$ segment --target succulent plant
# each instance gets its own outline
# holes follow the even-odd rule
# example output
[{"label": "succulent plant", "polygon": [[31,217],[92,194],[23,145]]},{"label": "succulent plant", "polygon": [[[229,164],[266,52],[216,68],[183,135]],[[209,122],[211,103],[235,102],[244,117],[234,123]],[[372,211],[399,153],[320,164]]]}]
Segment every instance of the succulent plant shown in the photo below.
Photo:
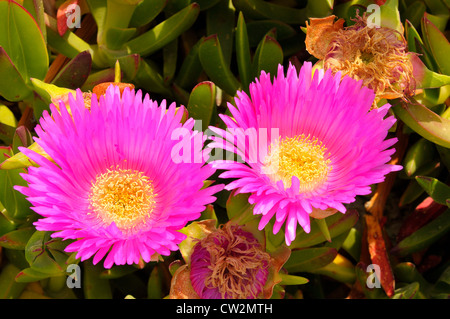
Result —
[{"label": "succulent plant", "polygon": [[[200,292],[190,272],[196,265],[190,258],[200,255],[197,244],[209,234],[233,225],[235,233],[248,240],[248,248],[257,248],[265,274],[250,271],[245,274],[262,280],[252,297],[280,299],[315,298],[418,299],[448,299],[450,295],[449,237],[450,223],[450,88],[449,32],[450,2],[446,0],[269,0],[75,0],[59,1],[37,0],[0,0],[0,298],[171,298],[199,297]],[[280,66],[294,66],[298,73],[305,62],[312,62],[314,77],[321,78],[325,72],[350,76],[363,81],[368,72],[346,72],[336,64],[336,46],[346,33],[368,28],[357,55],[365,66],[370,65],[379,51],[364,52],[364,45],[375,38],[391,39],[393,59],[383,59],[384,67],[391,76],[409,69],[407,85],[402,76],[386,77],[381,81],[394,90],[394,94],[379,94],[373,109],[383,110],[383,105],[390,103],[389,115],[397,120],[388,135],[398,139],[389,164],[402,165],[402,170],[388,174],[384,181],[372,186],[370,194],[358,196],[355,202],[345,205],[347,211],[311,221],[309,233],[298,227],[289,245],[285,242],[285,230],[273,231],[277,220],[267,220],[266,227],[258,227],[262,215],[254,213],[255,206],[248,193],[224,189],[216,194],[216,201],[206,206],[200,217],[179,228],[185,238],[178,249],[165,256],[155,254],[150,260],[105,268],[89,259],[82,261],[65,248],[76,240],[62,240],[49,231],[37,230],[34,223],[41,217],[24,195],[16,190],[29,185],[22,175],[40,166],[27,155],[43,156],[45,161],[54,161],[38,141],[39,133],[35,128],[52,103],[70,112],[70,102],[79,90],[87,108],[94,97],[102,99],[108,86],[140,90],[154,101],[165,100],[186,108],[181,121],[196,120],[195,128],[208,136],[213,128],[226,130],[238,100],[254,93],[249,87],[264,73],[270,81],[276,77]],[[229,185],[234,179],[221,176],[217,171],[203,186]],[[347,52],[338,59],[354,70],[356,63]],[[221,297],[242,295],[221,293]],[[235,160],[239,155],[226,151]]]}]

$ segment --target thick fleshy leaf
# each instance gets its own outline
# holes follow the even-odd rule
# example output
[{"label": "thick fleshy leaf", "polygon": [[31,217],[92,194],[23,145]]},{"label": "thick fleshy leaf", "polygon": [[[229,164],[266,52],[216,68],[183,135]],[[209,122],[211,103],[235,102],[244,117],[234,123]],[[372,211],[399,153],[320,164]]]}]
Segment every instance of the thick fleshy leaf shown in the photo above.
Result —
[{"label": "thick fleshy leaf", "polygon": [[128,275],[138,270],[138,268],[133,265],[121,265],[117,266],[117,265],[111,268],[107,269],[106,269],[99,274],[99,278],[104,279],[113,279],[120,278],[124,276]]},{"label": "thick fleshy leaf", "polygon": [[253,59],[252,65],[253,73],[253,77],[258,77],[263,70],[267,73],[274,77],[277,71],[278,65],[283,63],[283,51],[280,45],[275,38],[270,35],[266,35],[261,41],[258,46]]},{"label": "thick fleshy leaf", "polygon": [[[347,231],[353,227],[356,223],[359,217],[357,210],[349,210],[344,214],[337,213],[333,215],[326,218],[327,223],[331,238],[333,238]],[[316,223],[311,223],[311,229],[310,233],[306,233],[302,230],[297,231],[296,239],[291,243],[290,248],[292,249],[297,248],[301,248],[313,246],[326,241],[325,237],[320,230]]]},{"label": "thick fleshy leaf", "polygon": [[202,37],[196,44],[189,48],[189,52],[183,61],[177,75],[175,79],[176,86],[185,89],[190,89],[197,84],[199,76],[203,71],[202,65],[199,56],[199,49],[200,45],[203,41]]},{"label": "thick fleshy leaf", "polygon": [[450,120],[443,118],[424,106],[418,103],[413,104],[409,103],[407,104],[401,103],[393,103],[393,112],[410,128],[423,137],[434,143],[445,147],[450,148]]},{"label": "thick fleshy leaf", "polygon": [[380,8],[380,26],[390,28],[396,30],[402,34],[403,34],[404,30],[400,17],[400,13],[398,9],[398,0],[387,0]]},{"label": "thick fleshy leaf", "polygon": [[229,94],[233,96],[235,95],[237,90],[240,88],[240,84],[231,71],[224,58],[219,40],[217,34],[204,38],[204,39],[199,48],[199,57],[202,65],[206,73],[213,82]]},{"label": "thick fleshy leaf", "polygon": [[58,275],[66,271],[66,265],[65,263],[68,257],[63,251],[68,242],[63,242],[58,239],[54,239],[50,238],[51,232],[35,231],[27,243],[25,250],[25,257],[32,269],[50,275]]},{"label": "thick fleshy leaf", "polygon": [[[8,145],[12,143],[13,136],[14,136],[17,124],[17,121],[12,111],[6,106],[2,104],[0,104],[0,139]],[[2,159],[0,159],[1,163]]]},{"label": "thick fleshy leaf", "polygon": [[160,299],[163,297],[162,292],[163,288],[162,290],[163,280],[161,271],[158,266],[159,265],[155,265],[155,266],[151,272],[149,278],[147,285],[147,298],[150,299]]},{"label": "thick fleshy leaf", "polygon": [[283,285],[300,285],[308,283],[309,281],[308,279],[300,276],[290,275],[284,274],[280,274],[280,276],[282,280],[280,284]]},{"label": "thick fleshy leaf", "polygon": [[137,32],[136,28],[117,28],[111,27],[107,29],[105,39],[105,43],[109,50],[117,50],[121,49],[123,45],[133,37]]},{"label": "thick fleshy leaf", "polygon": [[206,11],[206,20],[207,36],[215,34],[218,38],[220,42],[221,48],[225,63],[230,67],[231,59],[234,47],[235,15],[235,11],[234,7],[229,5],[229,1],[220,1],[217,5],[210,9]]},{"label": "thick fleshy leaf", "polygon": [[356,279],[355,268],[353,264],[346,258],[340,254],[337,255],[332,262],[321,268],[312,270],[311,273],[324,275],[343,283],[352,284],[354,283]]},{"label": "thick fleshy leaf", "polygon": [[284,267],[289,273],[306,272],[312,271],[325,266],[333,261],[337,255],[337,250],[333,248],[325,247],[321,247],[317,248],[306,248],[298,250],[293,250],[289,259],[284,265]]},{"label": "thick fleshy leaf", "polygon": [[30,267],[29,267],[22,270],[17,274],[15,278],[16,282],[22,283],[26,283],[39,281],[50,277],[50,275],[46,273],[41,272]]},{"label": "thick fleshy leaf", "polygon": [[420,286],[419,283],[415,282],[410,284],[396,290],[394,295],[391,299],[425,299],[419,290]]},{"label": "thick fleshy leaf", "polygon": [[246,23],[246,27],[248,35],[248,42],[251,47],[257,47],[261,39],[271,30],[276,29],[276,34],[278,42],[279,41],[290,39],[296,36],[297,32],[295,28],[288,24],[283,21],[270,19],[272,20],[259,20],[249,21]]},{"label": "thick fleshy leaf", "polygon": [[92,60],[90,53],[87,50],[79,54],[66,64],[62,70],[55,76],[51,83],[57,86],[70,89],[76,89],[81,87],[89,76],[91,70]]},{"label": "thick fleshy leaf", "polygon": [[145,56],[155,52],[166,45],[171,42],[190,27],[195,21],[199,13],[199,4],[193,3],[156,26],[143,34],[131,40],[125,44],[128,52],[130,54],[136,53]]},{"label": "thick fleshy leaf", "polygon": [[[408,20],[407,22],[411,23],[414,27],[416,27],[420,26],[420,22],[426,10],[426,4],[421,1],[415,1],[410,5],[409,5],[403,14],[404,19]],[[407,34],[406,30],[405,31]]]},{"label": "thick fleshy leaf", "polygon": [[435,219],[419,229],[409,236],[400,241],[391,251],[401,257],[405,256],[414,252],[419,251],[429,246],[440,238],[444,236],[450,229],[450,209],[448,209]]},{"label": "thick fleshy leaf", "polygon": [[435,154],[435,149],[434,144],[426,139],[422,138],[415,143],[409,147],[404,158],[403,163],[404,170],[407,176],[410,177],[416,173],[418,169],[422,167],[433,159],[433,154]]},{"label": "thick fleshy leaf", "polygon": [[343,249],[352,256],[355,261],[357,261],[360,259],[361,247],[361,240],[362,236],[361,232],[356,229],[357,228],[351,228],[347,236],[342,245],[342,249]]},{"label": "thick fleshy leaf", "polygon": [[306,8],[302,9],[298,9],[280,5],[261,0],[232,0],[233,4],[236,9],[243,12],[246,17],[259,20],[270,19],[279,20],[289,24],[303,24],[308,18],[308,13]]},{"label": "thick fleshy leaf", "polygon": [[[58,86],[53,84],[46,83],[38,79],[32,78],[31,81],[31,86],[35,92],[41,96],[47,104],[51,103],[56,102],[64,97],[67,97],[70,92],[75,96],[75,90],[63,87]],[[54,104],[58,107],[59,107],[59,104]]]},{"label": "thick fleshy leaf", "polygon": [[427,13],[422,20],[422,25],[423,39],[427,46],[430,50],[440,70],[443,74],[450,75],[450,61],[448,58],[448,52],[450,52],[450,43],[442,32],[427,18]]},{"label": "thick fleshy leaf", "polygon": [[21,270],[9,262],[8,264],[4,265],[0,274],[0,299],[17,299],[25,288],[26,284],[14,281],[16,276]]},{"label": "thick fleshy leaf", "polygon": [[434,72],[427,68],[426,66],[416,54],[410,54],[409,58],[413,67],[413,75],[416,82],[416,89],[425,88],[438,88],[450,85],[450,76]]},{"label": "thick fleshy leaf", "polygon": [[164,9],[167,3],[167,0],[144,0],[139,3],[134,11],[130,21],[130,27],[139,27],[149,23]]},{"label": "thick fleshy leaf", "polygon": [[[30,204],[24,195],[12,188],[17,185],[24,186],[27,184],[20,175],[20,173],[25,173],[25,170],[21,169],[6,170],[0,169],[0,201],[6,209],[9,217],[17,219],[22,219],[27,217],[31,212],[29,208]],[[5,159],[4,154],[11,155],[11,151],[7,148],[0,148],[0,159]]]},{"label": "thick fleshy leaf", "polygon": [[32,227],[24,227],[26,228],[21,228],[7,233],[0,237],[0,246],[10,249],[16,249],[21,250],[25,249],[26,246],[28,241],[32,235],[35,231],[36,230]]},{"label": "thick fleshy leaf", "polygon": [[87,261],[83,263],[83,271],[84,269],[82,280],[82,286],[84,293],[85,299],[111,299],[112,297],[111,285],[109,280],[100,278],[100,274],[103,272],[103,268],[100,264],[93,265],[91,261]]},{"label": "thick fleshy leaf", "polygon": [[446,205],[446,200],[450,198],[450,186],[447,185],[435,178],[424,176],[417,176],[416,179],[418,182],[424,189],[433,200],[438,203],[442,205]]},{"label": "thick fleshy leaf", "polygon": [[[3,170],[12,170],[24,168],[34,165],[38,165],[32,161],[25,155],[21,152],[19,152],[6,159],[2,162],[0,162],[0,171]],[[45,157],[50,160],[52,160],[51,159],[47,153],[35,142],[36,143],[31,144],[28,148]]]},{"label": "thick fleshy leaf", "polygon": [[236,28],[235,40],[237,64],[239,73],[240,80],[243,88],[247,88],[252,80],[251,59],[247,26],[244,19],[242,12],[239,12],[239,15]]},{"label": "thick fleshy leaf", "polygon": [[123,75],[122,81],[127,82],[131,82],[135,77],[139,69],[140,62],[141,60],[139,55],[137,54],[131,54],[133,55],[129,55],[122,57],[118,59],[121,71],[122,71]]},{"label": "thick fleshy leaf", "polygon": [[171,93],[165,83],[162,75],[158,69],[156,63],[148,59],[141,58],[141,60],[139,64],[139,68],[134,79],[134,83],[135,83],[137,87],[141,87],[150,92],[163,94],[170,97]]},{"label": "thick fleshy leaf", "polygon": [[209,81],[204,81],[195,86],[190,95],[188,106],[188,111],[190,116],[196,120],[201,121],[202,131],[205,131],[209,125],[216,105],[216,89],[215,84]]},{"label": "thick fleshy leaf", "polygon": [[27,97],[31,94],[32,90],[27,86],[25,80],[20,73],[8,55],[4,48],[0,46],[0,68],[2,71],[2,75],[0,78],[0,95],[6,99],[10,101],[20,101]]},{"label": "thick fleshy leaf", "polygon": [[13,63],[22,77],[25,83],[29,83],[29,78],[34,77],[43,79],[47,72],[49,60],[46,43],[38,25],[32,15],[16,2],[12,1],[6,1],[2,0],[0,3],[0,46],[7,52]]}]

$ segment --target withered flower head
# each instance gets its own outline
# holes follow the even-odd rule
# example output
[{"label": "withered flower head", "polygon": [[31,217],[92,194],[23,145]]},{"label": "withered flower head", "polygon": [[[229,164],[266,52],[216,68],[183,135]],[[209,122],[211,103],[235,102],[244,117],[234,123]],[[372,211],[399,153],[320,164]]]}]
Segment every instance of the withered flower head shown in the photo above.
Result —
[{"label": "withered flower head", "polygon": [[[331,69],[333,74],[341,71],[341,76],[347,75],[356,80],[362,80],[364,86],[373,89],[376,95],[375,103],[382,99],[391,99],[412,96],[415,88],[415,82],[413,76],[413,69],[408,55],[413,53],[407,52],[407,44],[402,34],[395,30],[386,27],[368,26],[365,13],[362,17],[358,16],[355,20],[356,23],[352,26],[335,30],[343,24],[337,22],[333,24],[334,16],[322,19],[329,26],[323,30],[330,30],[331,41],[325,36],[316,39],[324,42],[323,46],[327,45],[325,55],[321,51],[313,50],[307,50],[316,57],[323,60],[324,70]],[[310,37],[315,36],[313,31],[311,35],[307,34],[306,42],[312,41]]]}]

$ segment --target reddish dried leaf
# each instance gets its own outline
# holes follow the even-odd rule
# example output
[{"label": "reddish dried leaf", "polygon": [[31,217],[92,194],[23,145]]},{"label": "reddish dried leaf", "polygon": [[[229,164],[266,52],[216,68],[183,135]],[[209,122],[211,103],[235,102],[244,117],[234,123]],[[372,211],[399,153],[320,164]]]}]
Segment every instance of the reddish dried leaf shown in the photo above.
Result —
[{"label": "reddish dried leaf", "polygon": [[401,227],[398,233],[397,238],[398,242],[407,237],[425,225],[429,222],[437,217],[441,214],[446,210],[446,206],[440,204],[435,202],[431,197],[428,197],[418,205],[414,211],[406,218]]},{"label": "reddish dried leaf", "polygon": [[367,236],[369,252],[372,262],[380,267],[380,281],[381,285],[389,297],[393,296],[395,287],[395,283],[392,269],[390,264],[389,259],[386,248],[386,246],[378,219],[371,215],[367,214],[365,218],[367,229]]}]

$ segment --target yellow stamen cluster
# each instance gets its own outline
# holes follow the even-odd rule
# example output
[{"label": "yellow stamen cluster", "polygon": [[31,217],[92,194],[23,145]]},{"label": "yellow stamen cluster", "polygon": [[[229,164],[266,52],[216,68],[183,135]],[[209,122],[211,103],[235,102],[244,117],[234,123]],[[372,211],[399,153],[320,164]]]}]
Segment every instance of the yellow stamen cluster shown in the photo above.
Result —
[{"label": "yellow stamen cluster", "polygon": [[116,168],[108,169],[106,173],[97,176],[92,185],[89,197],[90,209],[107,225],[114,222],[119,229],[126,232],[130,232],[136,227],[146,223],[146,221],[151,215],[154,209],[156,201],[152,181],[140,171],[115,167]]},{"label": "yellow stamen cluster", "polygon": [[330,160],[326,158],[326,149],[318,139],[303,135],[292,137],[286,137],[277,143],[270,146],[269,151],[264,163],[264,167],[263,171],[270,176],[271,180],[275,182],[282,180],[285,188],[291,187],[292,181],[292,177],[295,176],[300,180],[300,193],[312,191],[325,182],[329,173],[332,169]]}]

